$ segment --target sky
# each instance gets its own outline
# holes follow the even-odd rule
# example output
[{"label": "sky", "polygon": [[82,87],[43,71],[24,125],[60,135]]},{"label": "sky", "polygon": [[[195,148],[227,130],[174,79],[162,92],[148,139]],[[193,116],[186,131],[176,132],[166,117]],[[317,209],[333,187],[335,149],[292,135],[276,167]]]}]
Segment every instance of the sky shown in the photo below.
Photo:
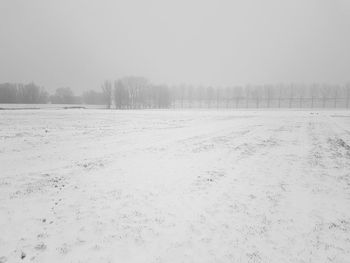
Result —
[{"label": "sky", "polygon": [[70,87],[77,92],[93,89],[99,89],[104,80],[114,80],[124,76],[143,76],[155,83],[227,86],[232,85],[279,83],[284,82],[312,83],[316,82],[341,83],[350,82],[350,0],[159,0],[11,0],[0,0],[0,82],[34,82],[51,90],[61,87]]}]

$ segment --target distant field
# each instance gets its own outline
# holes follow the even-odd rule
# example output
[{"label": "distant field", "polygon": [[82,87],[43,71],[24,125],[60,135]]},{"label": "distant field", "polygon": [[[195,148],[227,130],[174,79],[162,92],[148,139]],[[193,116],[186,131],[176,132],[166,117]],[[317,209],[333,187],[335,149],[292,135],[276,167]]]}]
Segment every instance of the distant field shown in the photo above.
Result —
[{"label": "distant field", "polygon": [[[313,107],[309,104],[301,105],[295,102],[290,105],[288,100],[283,100],[280,106],[275,102],[269,105],[265,103],[261,103],[257,106],[255,101],[250,101],[247,105],[243,99],[239,104],[234,104],[234,100],[229,104],[223,103],[219,104],[213,103],[209,106],[204,104],[205,103],[200,104],[196,103],[191,104],[185,103],[182,104],[178,102],[170,106],[171,109],[176,110],[191,110],[198,110],[205,111],[209,110],[213,111],[218,110],[228,111],[241,110],[260,110],[269,111],[273,110],[294,111],[345,111],[347,110],[345,102],[341,103],[338,103],[337,107],[334,107],[334,105],[329,103],[325,105],[322,105],[322,102],[315,103]],[[97,105],[75,104],[0,104],[0,110],[39,109],[56,109],[75,108],[98,109],[106,109],[106,105]],[[111,105],[111,109],[115,109],[115,105]]]},{"label": "distant field", "polygon": [[0,262],[207,262],[350,262],[350,111],[267,111],[190,111],[156,110],[142,111],[88,110],[80,109],[54,110],[58,105],[44,104],[49,109],[0,111]]}]

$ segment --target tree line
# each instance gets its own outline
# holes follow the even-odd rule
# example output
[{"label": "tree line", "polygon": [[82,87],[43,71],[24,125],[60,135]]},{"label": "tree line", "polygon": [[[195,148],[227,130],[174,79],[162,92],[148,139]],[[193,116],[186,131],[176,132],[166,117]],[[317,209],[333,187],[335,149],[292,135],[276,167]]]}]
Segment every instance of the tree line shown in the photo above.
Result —
[{"label": "tree line", "polygon": [[50,95],[44,88],[33,83],[25,84],[20,84],[6,83],[0,84],[0,103],[20,103],[27,104],[32,103],[77,104],[104,105],[108,108],[127,109],[170,108],[350,108],[350,85],[339,85],[321,84],[305,85],[301,84],[255,85],[224,87],[181,85],[170,86],[154,84],[142,77],[125,77],[114,81],[105,81],[102,85],[100,91],[92,90],[84,92],[80,96],[76,96],[70,88],[65,87],[56,89],[55,93]]},{"label": "tree line", "polygon": [[350,108],[350,84],[342,85],[318,84],[308,85],[300,84],[252,85],[227,87],[197,86],[187,85],[178,85],[170,87],[166,85],[155,85],[151,83],[144,78],[136,77],[126,77],[113,82],[109,81],[105,81],[102,88],[106,101],[107,108],[114,106],[118,109],[162,108]]},{"label": "tree line", "polygon": [[350,84],[344,85],[315,84],[311,85],[295,84],[280,84],[278,85],[251,85],[228,87],[197,87],[185,85],[174,87],[171,92],[172,96],[172,106],[176,108],[254,108],[350,108]]},{"label": "tree line", "polygon": [[171,90],[165,85],[155,85],[151,83],[146,79],[142,77],[127,77],[114,81],[113,85],[111,81],[105,81],[102,87],[103,92],[106,102],[107,107],[110,108],[113,103],[116,109],[134,109],[157,108],[169,108],[171,105]]},{"label": "tree line", "polygon": [[36,85],[34,83],[24,84],[2,83],[4,84],[0,84],[0,103],[19,103],[26,104],[37,103],[35,104],[44,103],[48,102],[49,95],[44,88]]},{"label": "tree line", "polygon": [[7,104],[11,104],[15,103],[22,104],[44,104],[48,103],[59,104],[76,104],[105,105],[105,100],[103,97],[103,93],[92,90],[84,92],[81,96],[76,96],[70,87],[63,87],[56,89],[55,93],[50,95],[45,89],[44,87],[39,86],[34,83],[24,84],[6,83],[2,83],[0,86],[0,103]]}]

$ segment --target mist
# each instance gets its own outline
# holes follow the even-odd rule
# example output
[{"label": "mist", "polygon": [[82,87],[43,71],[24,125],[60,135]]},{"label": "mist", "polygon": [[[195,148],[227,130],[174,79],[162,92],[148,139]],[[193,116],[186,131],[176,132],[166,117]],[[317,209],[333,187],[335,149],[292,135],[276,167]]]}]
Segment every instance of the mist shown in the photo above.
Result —
[{"label": "mist", "polygon": [[42,0],[0,0],[0,263],[15,262],[55,263],[78,262],[216,263],[243,262],[251,263],[350,262],[350,0]]},{"label": "mist", "polygon": [[350,3],[345,0],[303,0],[283,1],[278,0],[256,1],[251,0],[221,1],[184,0],[174,1],[155,0],[149,1],[70,1],[66,0],[58,1],[35,0],[31,1],[3,0],[0,4],[0,82],[28,82],[33,81],[51,90],[61,87],[71,87],[76,93],[91,89],[99,89],[104,80],[133,75],[146,77],[157,83],[175,84],[184,83],[196,85],[218,85],[216,86],[273,83],[311,83],[315,82],[342,83],[349,81],[350,71]]}]

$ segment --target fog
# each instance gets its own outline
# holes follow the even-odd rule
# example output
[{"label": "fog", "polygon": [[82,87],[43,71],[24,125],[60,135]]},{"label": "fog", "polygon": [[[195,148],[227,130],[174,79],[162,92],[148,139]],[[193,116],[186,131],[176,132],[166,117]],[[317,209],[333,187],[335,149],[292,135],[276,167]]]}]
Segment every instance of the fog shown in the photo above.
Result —
[{"label": "fog", "polygon": [[170,84],[185,83],[211,85],[222,85],[288,82],[301,82],[305,83],[318,82],[343,83],[350,80],[350,5],[348,0],[239,0],[221,1],[185,0],[119,1],[97,0],[93,1],[1,0],[0,5],[0,82],[28,82],[33,81],[51,90],[67,85],[77,92],[89,89],[99,89],[105,79],[115,79],[123,76],[134,75],[146,77],[157,83],[166,83]]},{"label": "fog", "polygon": [[238,262],[257,263],[306,262],[339,263],[350,262],[350,0],[16,0],[0,0],[0,263],[25,262],[46,263],[78,262],[221,263]]}]

